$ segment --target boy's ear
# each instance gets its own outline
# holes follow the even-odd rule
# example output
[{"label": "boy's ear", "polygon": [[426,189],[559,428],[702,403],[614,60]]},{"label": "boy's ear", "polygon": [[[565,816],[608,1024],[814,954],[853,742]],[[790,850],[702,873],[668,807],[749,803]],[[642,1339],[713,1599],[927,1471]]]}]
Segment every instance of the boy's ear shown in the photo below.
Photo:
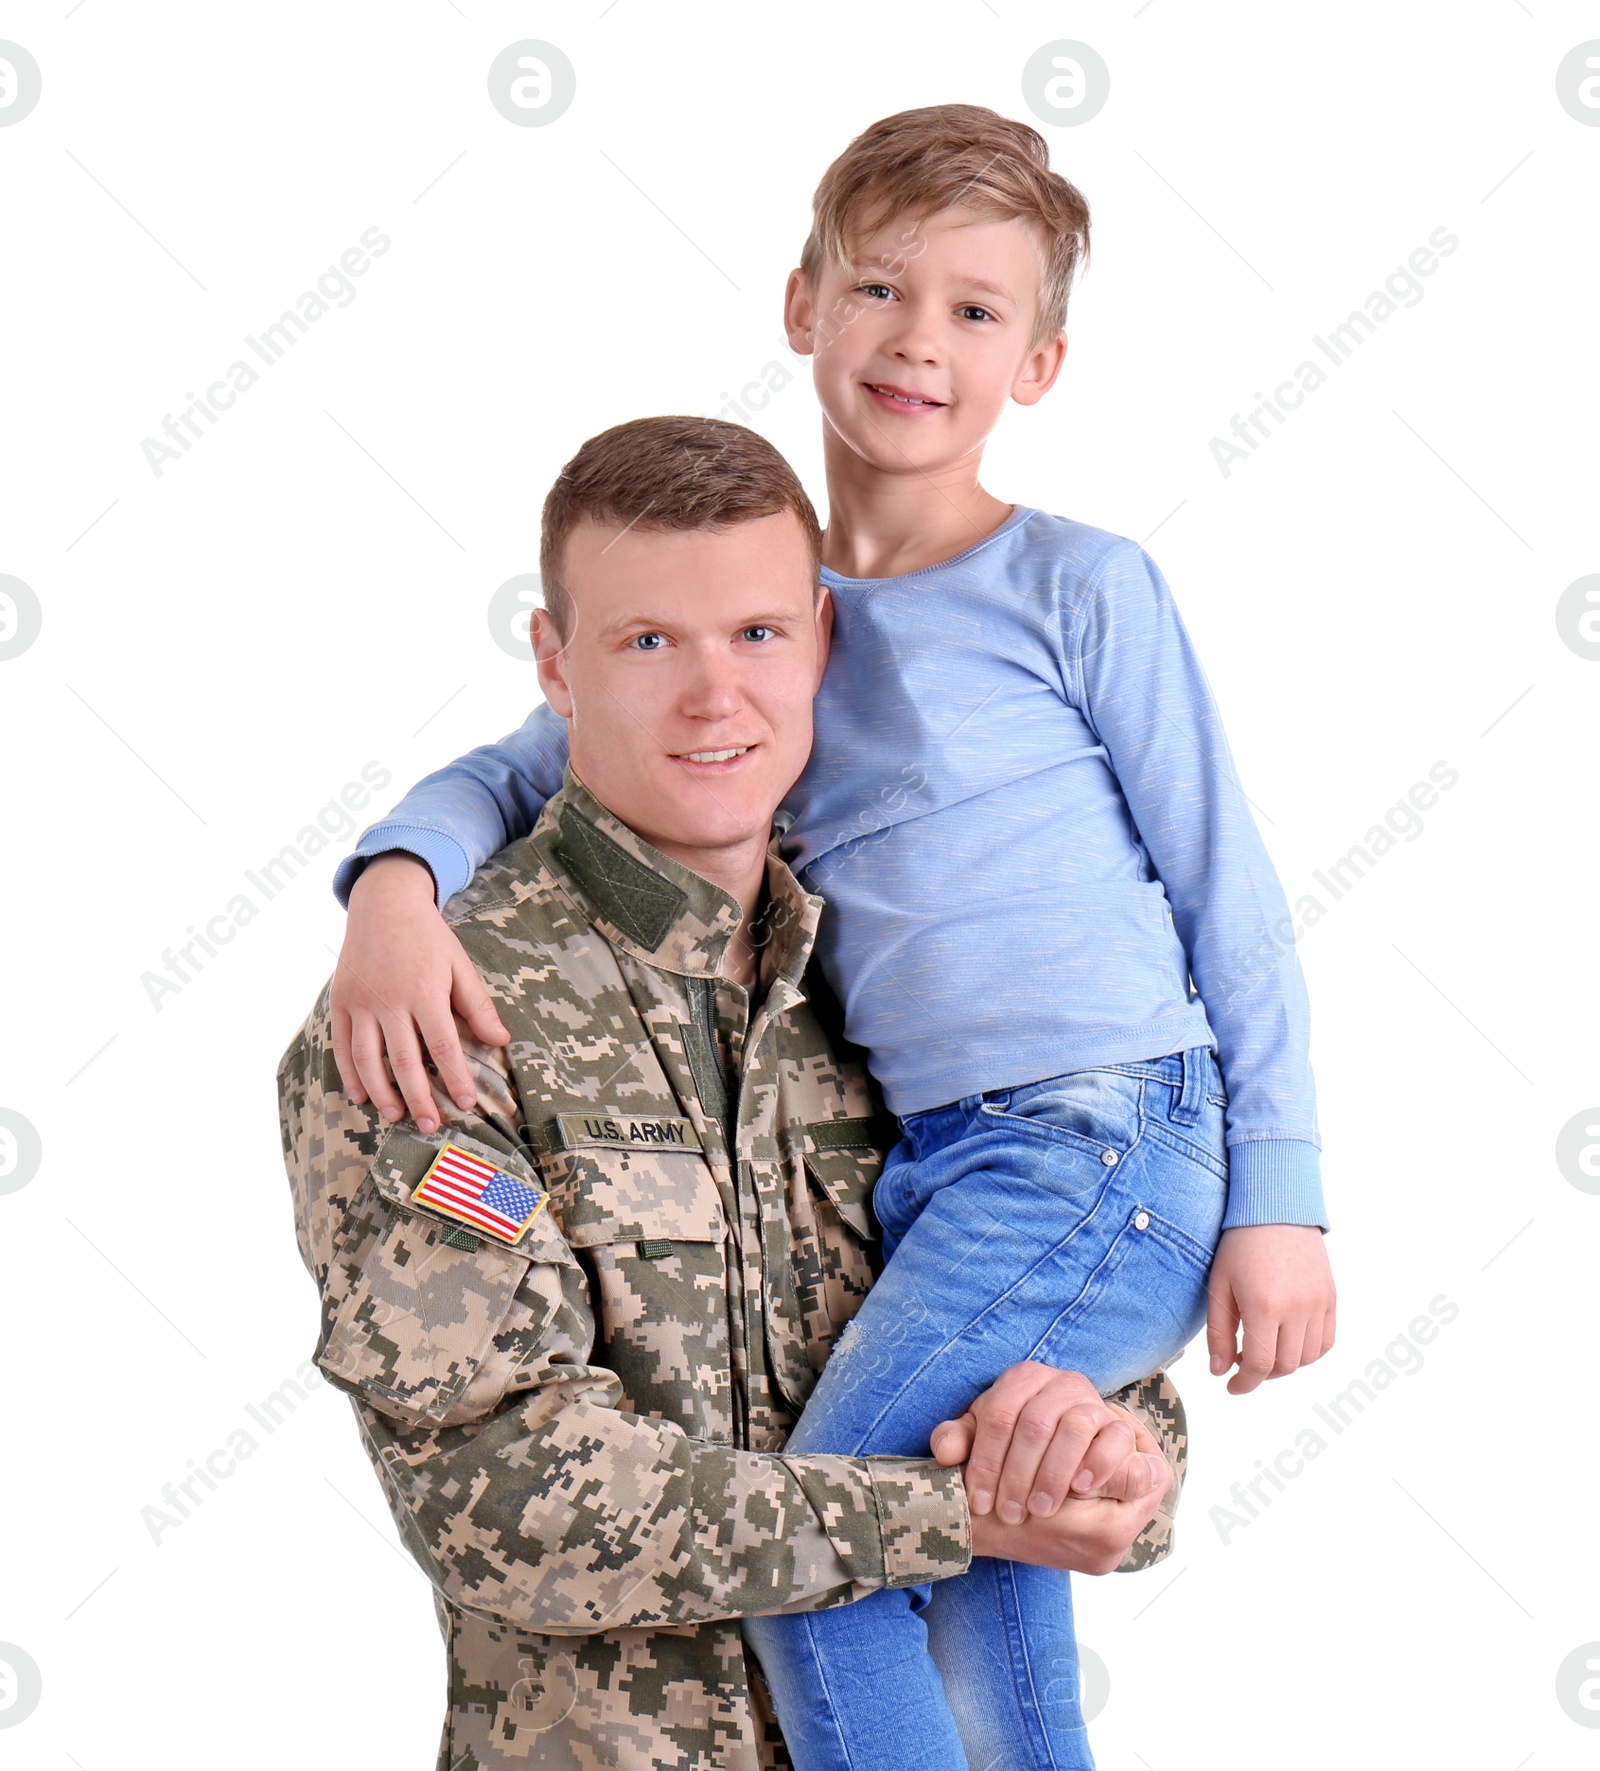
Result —
[{"label": "boy's ear", "polygon": [[566,656],[565,645],[553,619],[546,609],[535,609],[532,615],[530,636],[533,644],[539,681],[547,702],[559,718],[569,719],[572,714],[573,702],[565,671]]},{"label": "boy's ear", "polygon": [[1028,407],[1040,401],[1054,384],[1064,363],[1067,347],[1067,335],[1063,332],[1033,351],[1025,361],[1012,388],[1012,399]]},{"label": "boy's ear", "polygon": [[784,327],[790,348],[800,355],[814,354],[814,346],[815,296],[801,270],[796,269],[790,273],[784,299]]}]

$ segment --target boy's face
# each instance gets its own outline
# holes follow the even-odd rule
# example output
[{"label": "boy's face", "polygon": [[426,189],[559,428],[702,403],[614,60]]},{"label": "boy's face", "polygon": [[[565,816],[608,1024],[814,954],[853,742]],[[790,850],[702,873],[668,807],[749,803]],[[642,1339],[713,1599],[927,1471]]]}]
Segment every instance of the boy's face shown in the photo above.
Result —
[{"label": "boy's face", "polygon": [[1030,343],[1038,311],[1040,260],[1034,234],[1021,219],[992,220],[960,206],[914,223],[903,214],[857,245],[854,267],[829,267],[813,290],[797,271],[791,275],[784,316],[792,348],[814,356],[814,382],[827,422],[846,446],[865,462],[889,473],[933,473],[979,450],[1009,399],[1033,405],[1054,382],[1065,353],[1064,335],[1035,348]]},{"label": "boy's face", "polygon": [[534,635],[540,679],[551,707],[568,722],[571,760],[578,777],[610,811],[655,847],[703,874],[713,852],[768,839],[774,811],[806,765],[812,742],[812,704],[825,666],[831,609],[821,597],[804,531],[794,514],[782,511],[717,532],[684,532],[578,525],[565,544],[562,575],[574,607],[573,630],[563,645],[547,613],[536,613]]}]

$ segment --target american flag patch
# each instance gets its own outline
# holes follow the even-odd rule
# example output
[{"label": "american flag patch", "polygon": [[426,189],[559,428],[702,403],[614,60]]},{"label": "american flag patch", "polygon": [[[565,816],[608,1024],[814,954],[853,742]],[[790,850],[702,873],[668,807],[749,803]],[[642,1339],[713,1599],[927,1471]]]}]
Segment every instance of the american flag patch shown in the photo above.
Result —
[{"label": "american flag patch", "polygon": [[514,1242],[545,1202],[548,1194],[526,1185],[455,1145],[445,1144],[411,1195],[413,1200],[424,1203],[504,1241]]}]

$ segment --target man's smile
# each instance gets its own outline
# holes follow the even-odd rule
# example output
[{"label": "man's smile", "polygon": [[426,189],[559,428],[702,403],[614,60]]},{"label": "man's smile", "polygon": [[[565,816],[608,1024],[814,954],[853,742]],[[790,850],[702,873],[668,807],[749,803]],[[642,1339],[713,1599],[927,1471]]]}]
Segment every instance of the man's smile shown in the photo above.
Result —
[{"label": "man's smile", "polygon": [[701,749],[679,753],[669,753],[672,760],[695,774],[716,774],[731,773],[739,767],[745,758],[758,748],[754,743]]}]

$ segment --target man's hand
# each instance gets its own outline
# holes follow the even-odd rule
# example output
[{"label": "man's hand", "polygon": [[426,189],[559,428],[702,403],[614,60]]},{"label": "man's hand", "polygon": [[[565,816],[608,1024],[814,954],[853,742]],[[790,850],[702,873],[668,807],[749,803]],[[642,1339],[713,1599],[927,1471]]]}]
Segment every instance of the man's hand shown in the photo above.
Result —
[{"label": "man's hand", "polygon": [[464,1110],[474,1106],[478,1090],[464,1058],[452,1009],[483,1044],[506,1045],[510,1039],[474,966],[435,906],[433,878],[425,863],[398,850],[369,861],[350,893],[347,929],[333,981],[330,1003],[336,1061],[346,1096],[358,1103],[368,1100],[391,1122],[410,1114],[422,1133],[438,1130],[439,1121],[418,1039],[419,1030],[448,1095]]},{"label": "man's hand", "polygon": [[1155,1440],[1125,1411],[1103,1402],[1086,1377],[1027,1360],[1010,1368],[957,1419],[939,1424],[930,1436],[933,1455],[945,1467],[966,1463],[964,1478],[974,1519],[995,1515],[997,1525],[1017,1526],[1029,1515],[1051,1518],[1068,1498],[1092,1493],[1126,1502],[1153,1492],[1158,1503],[1171,1474]]},{"label": "man's hand", "polygon": [[[1103,1492],[1071,1497],[1050,1517],[1030,1516],[1017,1525],[1002,1524],[992,1514],[971,1519],[972,1555],[1024,1562],[1097,1576],[1117,1571],[1133,1543],[1155,1517],[1172,1478],[1170,1469],[1157,1453],[1162,1478],[1140,1492],[1136,1484],[1147,1480],[1144,1456],[1134,1456]],[[1141,1430],[1140,1439],[1152,1447],[1156,1442]]]},{"label": "man's hand", "polygon": [[1210,1272],[1207,1338],[1212,1374],[1220,1375],[1239,1365],[1226,1386],[1230,1394],[1247,1394],[1269,1377],[1282,1377],[1321,1358],[1333,1345],[1335,1334],[1335,1289],[1321,1231],[1314,1226],[1262,1225],[1224,1231]]}]

